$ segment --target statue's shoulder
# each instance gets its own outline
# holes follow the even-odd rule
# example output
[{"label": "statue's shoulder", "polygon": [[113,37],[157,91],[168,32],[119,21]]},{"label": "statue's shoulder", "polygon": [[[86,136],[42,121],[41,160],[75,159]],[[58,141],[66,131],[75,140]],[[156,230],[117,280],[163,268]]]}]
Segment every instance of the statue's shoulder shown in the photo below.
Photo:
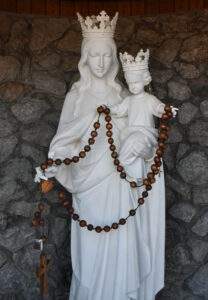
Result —
[{"label": "statue's shoulder", "polygon": [[72,85],[72,87],[66,94],[65,98],[70,101],[74,101],[72,100],[77,99],[78,95],[78,88],[77,87],[73,87]]}]

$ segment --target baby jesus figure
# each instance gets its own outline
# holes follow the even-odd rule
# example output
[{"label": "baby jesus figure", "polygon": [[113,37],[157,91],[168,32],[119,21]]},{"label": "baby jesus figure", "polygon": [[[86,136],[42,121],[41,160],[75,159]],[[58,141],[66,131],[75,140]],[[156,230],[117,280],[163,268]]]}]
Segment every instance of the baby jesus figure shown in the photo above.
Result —
[{"label": "baby jesus figure", "polygon": [[[136,157],[133,152],[132,143],[131,141],[135,140],[139,129],[140,133],[143,127],[156,137],[157,137],[157,132],[154,121],[154,116],[161,118],[164,111],[165,104],[163,103],[153,95],[145,92],[144,88],[151,82],[151,76],[148,68],[149,54],[148,48],[145,52],[141,49],[137,54],[135,58],[126,52],[124,54],[120,53],[120,59],[123,67],[124,75],[130,91],[133,95],[128,96],[119,104],[110,107],[112,115],[119,116],[117,117],[127,116],[127,126],[121,134],[120,138],[121,140],[121,146],[119,154],[119,160],[123,163],[128,174],[136,180],[138,184],[142,183],[143,178],[146,175],[144,158]],[[171,106],[173,115],[175,117],[178,109]],[[154,152],[152,154],[154,157]],[[155,150],[155,147],[152,148]]]}]

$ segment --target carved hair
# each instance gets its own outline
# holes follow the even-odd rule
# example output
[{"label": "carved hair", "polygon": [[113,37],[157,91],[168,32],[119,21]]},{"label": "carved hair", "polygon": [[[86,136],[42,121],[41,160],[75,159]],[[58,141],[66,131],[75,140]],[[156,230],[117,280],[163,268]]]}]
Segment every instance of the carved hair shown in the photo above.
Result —
[{"label": "carved hair", "polygon": [[[79,97],[78,98],[76,102],[76,105],[74,114],[77,115],[77,111],[78,112],[81,93],[82,92],[90,87],[92,78],[91,73],[87,64],[86,63],[89,50],[91,46],[92,39],[88,39],[84,38],[82,42],[81,53],[81,57],[79,62],[78,67],[80,74],[80,79],[72,85],[72,90],[77,89]],[[111,47],[112,51],[112,61],[111,68],[107,74],[107,80],[108,84],[112,87],[120,94],[122,89],[120,85],[116,80],[117,72],[118,74],[119,64],[117,56],[117,50],[116,45],[113,39],[111,38],[106,38],[106,43]],[[94,40],[93,43],[94,45]]]}]

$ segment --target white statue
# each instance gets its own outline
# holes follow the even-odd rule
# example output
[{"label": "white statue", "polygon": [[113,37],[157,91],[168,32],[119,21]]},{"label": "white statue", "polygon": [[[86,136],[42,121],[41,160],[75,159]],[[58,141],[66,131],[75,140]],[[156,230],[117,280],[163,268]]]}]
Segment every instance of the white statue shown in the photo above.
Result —
[{"label": "white statue", "polygon": [[[128,217],[130,209],[137,207],[138,203],[138,198],[143,188],[133,189],[127,180],[122,180],[113,162],[107,141],[105,116],[101,114],[99,120],[100,126],[96,140],[84,159],[79,159],[79,163],[73,163],[69,165],[51,166],[44,172],[47,178],[54,176],[73,196],[73,206],[80,218],[96,226],[106,226],[118,221],[118,229],[113,229],[108,232],[103,231],[99,233],[94,230],[88,230],[86,226],[80,229],[79,222],[72,220],[71,225],[71,255],[73,272],[69,300],[154,300],[158,291],[164,287],[165,216],[165,202],[164,175],[157,176],[156,181],[145,203],[137,209],[136,215],[129,217],[123,225],[119,224],[119,219]],[[88,17],[84,19],[78,15],[81,24],[83,37],[80,60],[78,67],[80,74],[80,79],[74,83],[71,89],[66,96],[56,134],[51,142],[48,157],[61,160],[78,154],[87,143],[94,124],[98,116],[97,107],[101,105],[112,106],[123,102],[124,93],[116,78],[119,66],[117,56],[117,50],[113,37],[117,18],[117,14],[111,21],[104,11],[97,16]],[[155,131],[141,125],[134,139],[129,139],[129,148],[135,160],[139,158],[143,158],[145,171],[149,166],[157,143]],[[127,116],[112,116],[113,132],[114,143],[119,153],[120,141],[120,133],[124,131],[128,123]],[[36,180],[41,180],[38,174]]]}]

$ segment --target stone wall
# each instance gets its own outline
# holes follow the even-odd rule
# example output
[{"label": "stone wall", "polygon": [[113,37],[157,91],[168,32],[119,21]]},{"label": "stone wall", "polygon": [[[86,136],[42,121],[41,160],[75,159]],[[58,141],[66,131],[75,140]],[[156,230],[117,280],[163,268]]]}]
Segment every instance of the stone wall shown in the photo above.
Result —
[{"label": "stone wall", "polygon": [[[34,272],[38,261],[39,251],[33,248],[33,242],[40,232],[31,227],[31,220],[40,198],[37,186],[33,181],[34,170],[46,157],[49,144],[56,131],[64,96],[71,85],[78,77],[77,64],[80,54],[81,33],[79,25],[75,19],[38,17],[0,13],[0,171],[0,299],[40,300],[38,283]],[[149,47],[151,51],[151,70],[153,78],[152,88],[155,95],[165,102],[170,102],[180,109],[177,119],[173,123],[170,137],[164,160],[165,162],[167,205],[166,237],[166,286],[157,299],[184,300],[208,299],[208,180],[208,24],[208,11],[182,15],[163,15],[155,17],[139,17],[119,18],[116,41],[119,50],[128,50],[135,54],[139,47]],[[44,201],[47,205],[45,230],[49,235],[46,251],[52,256],[49,266],[49,282],[50,292],[48,300],[66,300],[68,295],[71,271],[70,262],[70,221],[65,211],[58,203],[56,192],[51,192]]]}]

